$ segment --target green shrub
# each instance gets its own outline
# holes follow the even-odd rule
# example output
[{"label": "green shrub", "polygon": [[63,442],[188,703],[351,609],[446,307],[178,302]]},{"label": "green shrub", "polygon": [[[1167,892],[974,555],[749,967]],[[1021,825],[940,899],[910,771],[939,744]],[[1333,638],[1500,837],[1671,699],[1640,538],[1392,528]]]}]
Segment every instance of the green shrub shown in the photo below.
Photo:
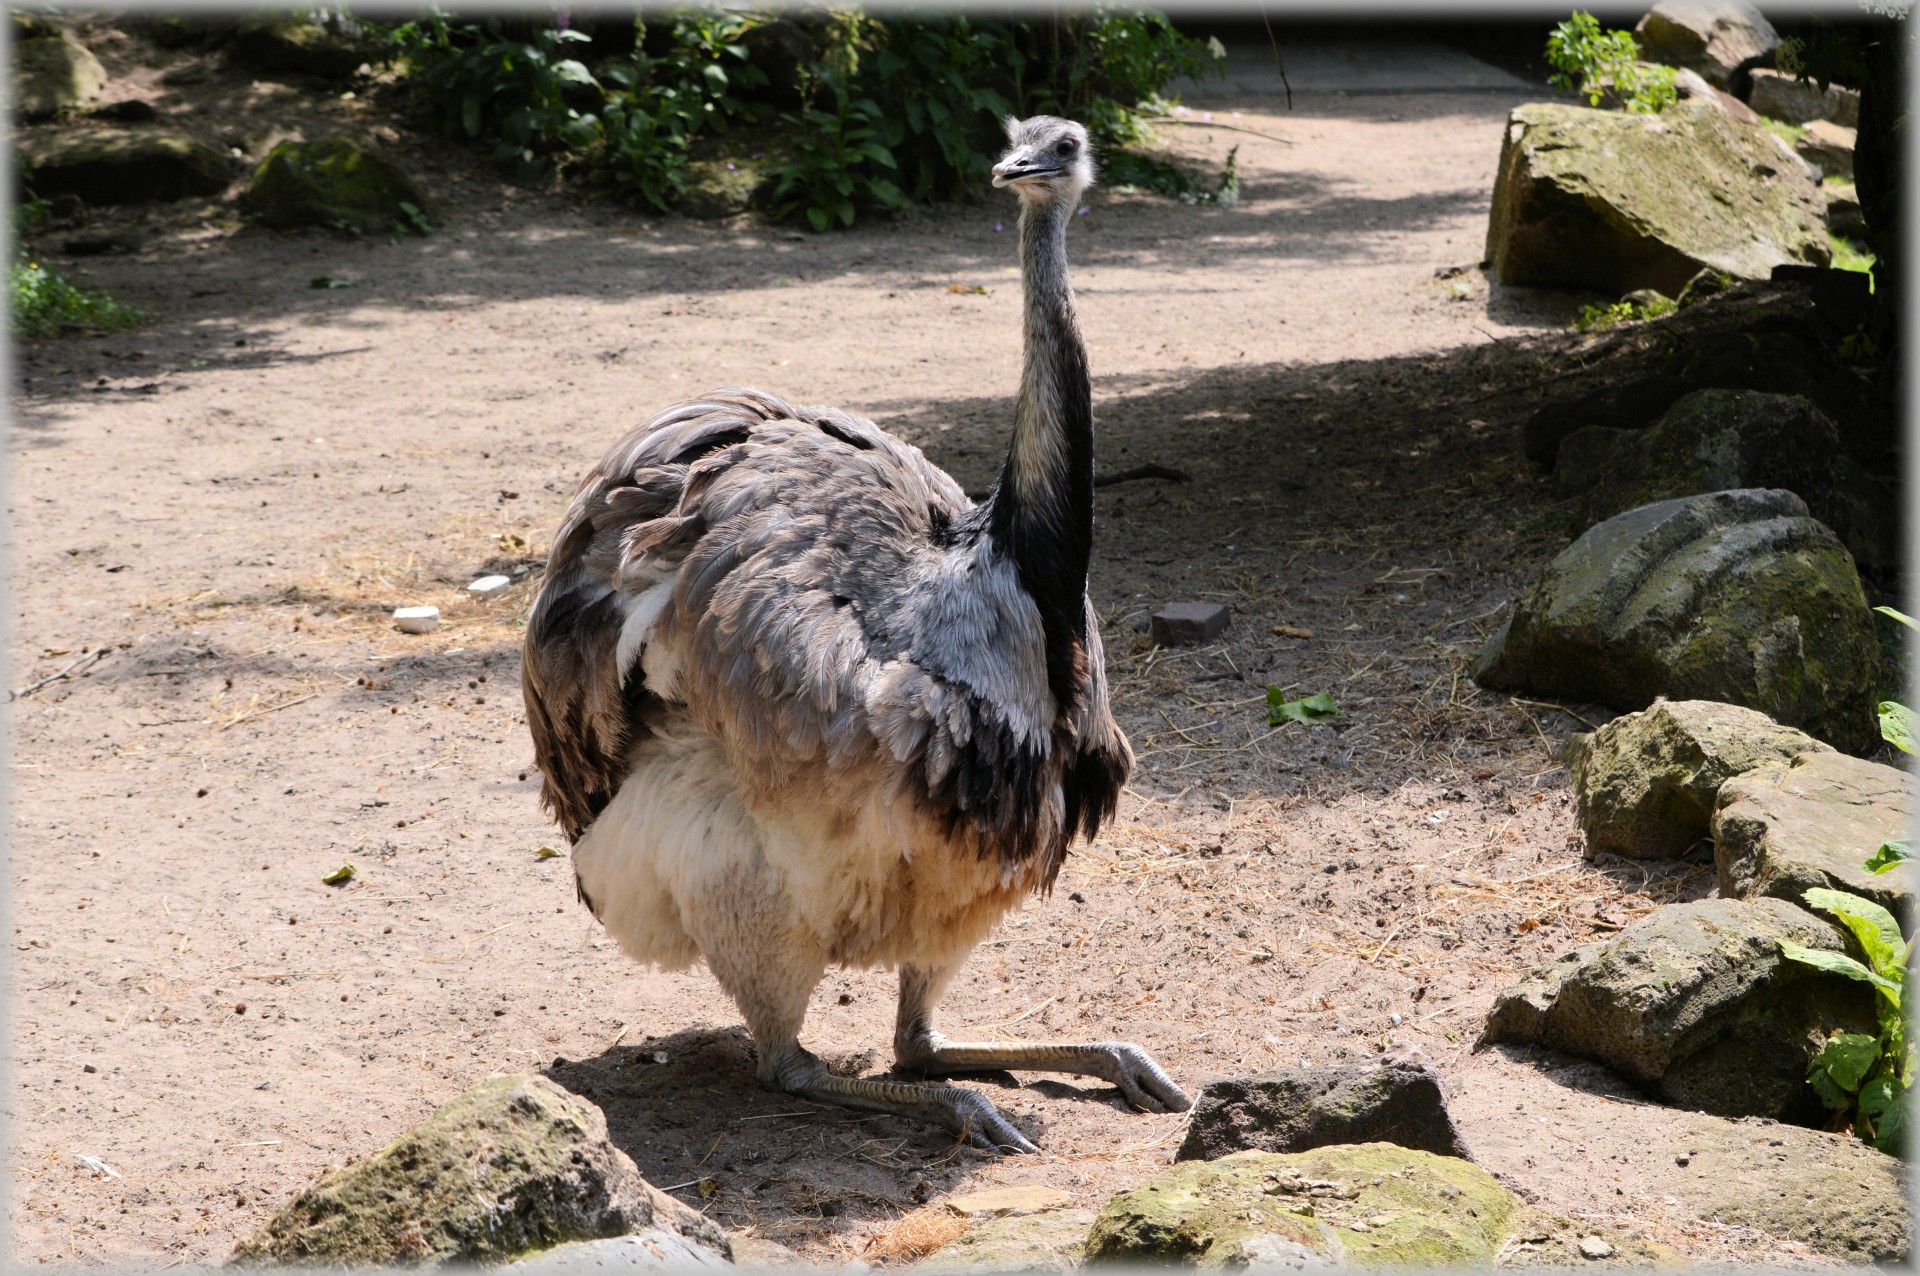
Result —
[{"label": "green shrub", "polygon": [[[767,15],[681,8],[656,20],[669,32],[665,53],[650,57],[641,38],[632,52],[594,61],[585,35],[556,28],[519,38],[524,21],[455,24],[434,9],[391,31],[394,55],[446,130],[495,144],[496,154],[529,177],[556,169],[579,171],[626,202],[666,209],[685,193],[684,169],[693,148],[740,119],[776,124],[769,189],[774,210],[821,228],[852,224],[863,211],[983,190],[1006,114],[1054,113],[1080,119],[1109,154],[1149,139],[1151,118],[1168,107],[1158,94],[1170,80],[1216,70],[1224,49],[1183,36],[1161,14],[1101,9],[1017,22],[900,10],[879,18],[854,9],[831,11],[818,56],[798,71],[799,108],[776,114],[761,98],[768,77],[752,63],[742,38]],[[1227,198],[1238,190],[1228,166]]]},{"label": "green shrub", "polygon": [[135,326],[142,318],[141,312],[102,293],[85,290],[73,284],[53,268],[27,259],[23,254],[12,263],[9,282],[13,333],[26,338],[54,336],[66,329],[123,329]]},{"label": "green shrub", "polygon": [[1572,323],[1576,329],[1583,332],[1605,329],[1629,323],[1639,322],[1673,313],[1677,308],[1676,303],[1660,295],[1645,303],[1624,300],[1604,306],[1584,305]]},{"label": "green shrub", "polygon": [[1548,79],[1551,84],[1584,95],[1590,106],[1598,106],[1609,92],[1631,113],[1657,113],[1677,101],[1673,69],[1640,62],[1638,46],[1631,34],[1624,30],[1602,31],[1594,15],[1576,10],[1569,19],[1557,25],[1547,40],[1546,59],[1555,69]]}]

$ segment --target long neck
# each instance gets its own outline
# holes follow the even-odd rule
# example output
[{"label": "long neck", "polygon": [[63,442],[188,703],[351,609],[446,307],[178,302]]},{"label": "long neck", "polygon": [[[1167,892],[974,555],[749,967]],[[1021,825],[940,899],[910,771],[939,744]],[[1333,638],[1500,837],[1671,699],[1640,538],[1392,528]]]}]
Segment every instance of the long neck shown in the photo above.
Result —
[{"label": "long neck", "polygon": [[1072,208],[1068,201],[1023,206],[1020,223],[1024,300],[1024,366],[1011,445],[991,502],[988,526],[997,543],[1015,560],[1022,583],[1040,610],[1047,637],[1049,683],[1062,706],[1072,703],[1079,682],[1076,651],[1086,640],[1084,603],[1093,521],[1093,427],[1087,362],[1067,272],[1065,235]]}]

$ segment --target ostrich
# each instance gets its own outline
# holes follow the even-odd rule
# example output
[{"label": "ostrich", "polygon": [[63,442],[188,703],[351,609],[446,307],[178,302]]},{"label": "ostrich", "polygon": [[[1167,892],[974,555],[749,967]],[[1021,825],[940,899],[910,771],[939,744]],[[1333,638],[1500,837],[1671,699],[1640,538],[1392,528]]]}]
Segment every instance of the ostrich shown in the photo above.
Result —
[{"label": "ostrich", "polygon": [[1010,447],[997,485],[980,505],[915,448],[844,410],[793,406],[760,391],[728,390],[668,408],[621,440],[581,485],[560,527],[526,630],[523,688],[547,807],[570,837],[579,897],[631,958],[671,968],[702,960],[744,1014],[764,1086],[815,1101],[929,1119],[990,1150],[1036,1150],[981,1094],[953,1085],[837,1076],[798,1041],[810,994],[830,964],[898,967],[897,1065],[912,1076],[1031,1068],[1103,1078],[1144,1111],[1186,1110],[1190,1100],[1145,1052],[1128,1043],[953,1043],[933,1028],[933,1008],[972,946],[1027,893],[1049,889],[1075,836],[1093,837],[1113,812],[1133,756],[1109,709],[1099,630],[1086,591],[1093,513],[1093,429],[1086,359],[1067,273],[1065,230],[1094,170],[1083,126],[1040,115],[1006,122],[1010,144],[992,174],[1019,197],[1026,353]]}]

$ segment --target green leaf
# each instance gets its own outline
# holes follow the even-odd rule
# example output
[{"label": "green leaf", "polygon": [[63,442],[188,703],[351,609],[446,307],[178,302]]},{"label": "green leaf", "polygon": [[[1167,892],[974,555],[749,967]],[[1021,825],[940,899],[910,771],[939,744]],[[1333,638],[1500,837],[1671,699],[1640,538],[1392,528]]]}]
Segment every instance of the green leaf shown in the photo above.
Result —
[{"label": "green leaf", "polygon": [[346,862],[338,869],[322,878],[323,885],[338,886],[345,884],[357,876],[357,868],[350,862]]},{"label": "green leaf", "polygon": [[1894,701],[1885,701],[1878,705],[1879,725],[1883,738],[1904,752],[1912,755],[1916,752],[1913,711],[1902,703]]},{"label": "green leaf", "polygon": [[1269,723],[1276,726],[1286,722],[1297,722],[1309,725],[1341,716],[1341,712],[1327,691],[1289,701],[1284,699],[1284,694],[1279,687],[1270,685],[1267,692]]},{"label": "green leaf", "polygon": [[1879,613],[1890,617],[1912,629],[1920,632],[1920,621],[1894,608],[1887,606],[1877,606],[1873,610]]},{"label": "green leaf", "polygon": [[1882,874],[1901,864],[1914,861],[1911,839],[1900,839],[1883,843],[1876,853],[1864,863],[1864,867],[1869,871],[1876,874]]},{"label": "green leaf", "polygon": [[1901,989],[1898,985],[1869,969],[1853,958],[1826,950],[1809,949],[1784,939],[1775,940],[1783,956],[1797,962],[1875,986],[1890,1000],[1898,1005]]},{"label": "green leaf", "polygon": [[535,855],[537,860],[545,860],[564,856],[564,852],[551,846],[543,845],[537,848]]},{"label": "green leaf", "polygon": [[828,211],[820,207],[815,206],[806,208],[806,216],[816,232],[825,232],[829,227],[831,223]]},{"label": "green leaf", "polygon": [[1903,982],[1905,976],[1900,954],[1905,942],[1897,922],[1889,911],[1880,905],[1857,895],[1825,888],[1811,888],[1802,895],[1809,907],[1834,915],[1856,936],[1875,971]]},{"label": "green leaf", "polygon": [[[1893,1077],[1878,1077],[1861,1087],[1858,1100],[1860,1115],[1874,1126],[1877,1136],[1884,1136],[1891,1131],[1897,1135],[1903,1124],[1903,1088]],[[1880,1144],[1880,1138],[1876,1137],[1875,1144],[1885,1150],[1893,1150]]]},{"label": "green leaf", "polygon": [[592,85],[598,88],[598,82],[588,69],[580,62],[569,59],[554,63],[551,70],[555,78],[566,83]]},{"label": "green leaf", "polygon": [[1812,1060],[1811,1068],[1825,1072],[1841,1090],[1851,1092],[1860,1089],[1861,1084],[1880,1056],[1880,1042],[1877,1037],[1858,1033],[1835,1032]]},{"label": "green leaf", "polygon": [[478,137],[481,130],[481,115],[483,100],[479,92],[470,92],[465,96],[462,106],[462,125],[466,133],[471,137]]}]

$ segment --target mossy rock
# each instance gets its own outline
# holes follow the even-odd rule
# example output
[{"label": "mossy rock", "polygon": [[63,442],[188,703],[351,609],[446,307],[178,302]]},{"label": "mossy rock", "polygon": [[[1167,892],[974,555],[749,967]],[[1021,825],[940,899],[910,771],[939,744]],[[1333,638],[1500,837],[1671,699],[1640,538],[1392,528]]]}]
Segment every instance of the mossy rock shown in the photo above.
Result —
[{"label": "mossy rock", "polygon": [[1830,528],[1808,516],[1806,505],[1794,493],[1772,489],[1741,489],[1648,504],[1590,528],[1556,557],[1475,659],[1471,675],[1486,688],[1601,703],[1622,711],[1644,708],[1657,698],[1714,700],[1751,708],[1847,751],[1864,752],[1878,740],[1873,709],[1879,654],[1864,593],[1853,560]]},{"label": "mossy rock", "polygon": [[1775,265],[1794,262],[1824,265],[1830,260],[1823,200],[1798,158],[1767,130],[1741,123],[1705,102],[1682,102],[1657,115],[1637,115],[1542,102],[1518,107],[1509,116],[1496,178],[1486,253],[1501,283],[1595,288],[1617,295],[1648,287],[1674,297],[1705,266],[1745,279],[1766,279]]},{"label": "mossy rock", "polygon": [[[1834,460],[1840,441],[1833,422],[1803,397],[1738,389],[1701,389],[1679,398],[1648,429],[1615,434],[1597,454],[1563,443],[1556,469],[1556,488],[1564,494],[1585,491],[1578,531],[1618,513],[1660,500],[1738,488],[1783,488],[1799,494],[1815,518],[1834,526]],[[1581,482],[1570,481],[1569,471],[1586,470]]]},{"label": "mossy rock", "polygon": [[377,60],[382,54],[377,43],[352,31],[341,31],[288,14],[273,14],[244,18],[235,26],[226,56],[234,65],[261,72],[302,74],[335,80],[351,77],[361,64]]},{"label": "mossy rock", "polygon": [[1070,1270],[1081,1265],[1088,1231],[1096,1216],[1091,1209],[1068,1209],[992,1219],[979,1224],[935,1251],[913,1269],[926,1272],[1022,1272]]},{"label": "mossy rock", "polygon": [[1134,1191],[1114,1197],[1102,1210],[1087,1237],[1086,1264],[1105,1263],[1213,1268],[1268,1265],[1280,1254],[1305,1262],[1313,1257],[1363,1267],[1430,1268],[1491,1265],[1508,1233],[1517,1203],[1486,1171],[1468,1161],[1383,1143],[1329,1146],[1302,1153],[1241,1152],[1213,1161],[1179,1163]]},{"label": "mossy rock", "polygon": [[1805,906],[1805,891],[1818,886],[1863,896],[1895,913],[1910,934],[1919,921],[1910,869],[1874,875],[1862,864],[1882,843],[1911,835],[1916,806],[1913,778],[1901,768],[1819,751],[1795,758],[1790,766],[1752,771],[1721,785],[1712,819],[1720,892],[1733,898],[1770,897]]},{"label": "mossy rock", "polygon": [[717,219],[747,211],[753,204],[760,189],[767,179],[761,164],[748,160],[707,159],[690,161],[685,168],[685,189],[677,210],[694,218]]},{"label": "mossy rock", "polygon": [[31,171],[34,191],[43,197],[71,194],[90,204],[124,204],[218,194],[230,182],[227,159],[218,149],[188,134],[164,128],[81,127],[21,138],[20,145]]},{"label": "mossy rock", "polygon": [[439,224],[438,208],[418,183],[381,154],[344,135],[335,135],[312,142],[288,141],[277,145],[255,171],[241,202],[268,226],[283,230],[309,226],[320,226],[371,234],[389,230],[416,231],[421,229],[403,205],[412,204],[431,225]]},{"label": "mossy rock", "polygon": [[1644,711],[1623,715],[1593,732],[1571,735],[1563,748],[1589,859],[1604,852],[1632,859],[1677,858],[1708,836],[1717,794],[1724,781],[1763,766],[1783,766],[1804,753],[1832,752],[1828,745],[1753,710],[1710,700],[1663,701]]},{"label": "mossy rock", "polygon": [[429,1266],[452,1262],[495,1264],[560,1244],[663,1229],[730,1260],[726,1234],[708,1219],[649,1185],[629,1158],[609,1142],[601,1109],[541,1076],[492,1077],[445,1105],[390,1146],[359,1164],[329,1173],[236,1247],[232,1262],[239,1265],[342,1265]]},{"label": "mossy rock", "polygon": [[1604,1064],[1670,1103],[1723,1116],[1759,1116],[1808,1124],[1826,1119],[1826,1110],[1805,1079],[1809,1062],[1832,1031],[1873,1032],[1875,995],[1870,987],[1784,958],[1777,946],[1782,939],[1834,953],[1848,950],[1838,927],[1783,900],[1709,899],[1663,907],[1615,938],[1582,947],[1535,971],[1496,1000],[1479,1045],[1512,1042],[1544,1046]]},{"label": "mossy rock", "polygon": [[[57,31],[18,39],[12,48],[14,109],[20,120],[41,120],[63,111],[85,108],[99,101],[109,79],[103,66],[87,48]],[[44,31],[47,24],[36,20],[32,30]]]}]

